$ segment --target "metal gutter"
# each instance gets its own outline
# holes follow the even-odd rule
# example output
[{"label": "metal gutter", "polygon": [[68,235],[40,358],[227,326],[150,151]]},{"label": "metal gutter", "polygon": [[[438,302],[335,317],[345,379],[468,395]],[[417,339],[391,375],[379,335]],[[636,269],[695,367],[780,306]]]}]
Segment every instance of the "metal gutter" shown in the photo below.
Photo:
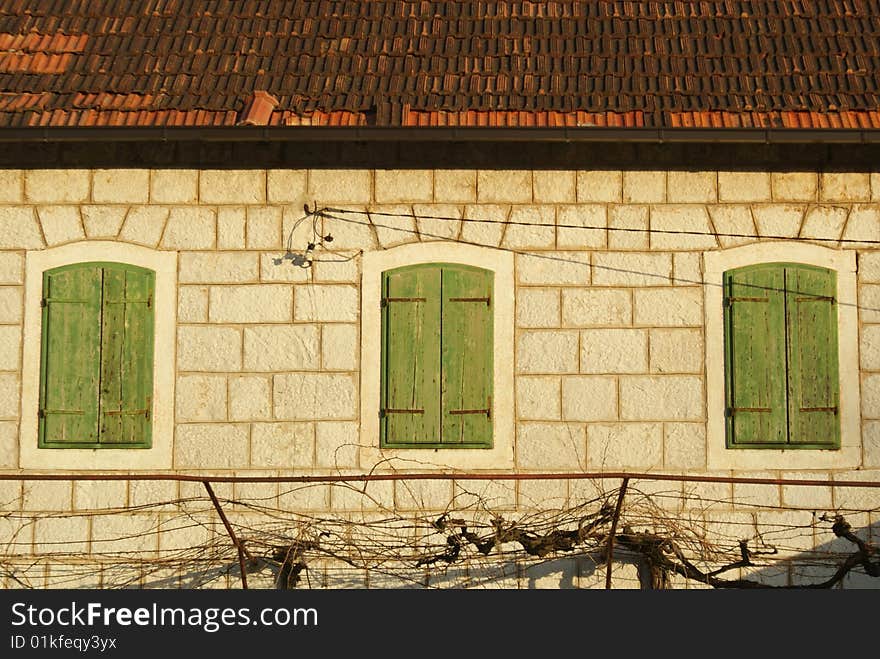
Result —
[{"label": "metal gutter", "polygon": [[880,129],[732,128],[703,128],[525,127],[301,127],[234,126],[224,127],[50,127],[0,128],[0,143],[165,142],[252,142],[316,142],[331,143],[364,142],[372,143],[397,142],[476,143],[481,142],[600,143],[685,144],[880,144]]}]

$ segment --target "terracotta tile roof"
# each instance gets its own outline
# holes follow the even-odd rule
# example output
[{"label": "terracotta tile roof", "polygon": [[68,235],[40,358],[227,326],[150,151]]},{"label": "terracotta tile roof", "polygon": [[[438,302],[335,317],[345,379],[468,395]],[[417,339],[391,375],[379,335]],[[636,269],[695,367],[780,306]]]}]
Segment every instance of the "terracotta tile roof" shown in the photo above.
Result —
[{"label": "terracotta tile roof", "polygon": [[880,128],[880,0],[441,0],[0,0],[0,126],[165,125],[169,126],[302,125],[453,126],[832,127]]}]

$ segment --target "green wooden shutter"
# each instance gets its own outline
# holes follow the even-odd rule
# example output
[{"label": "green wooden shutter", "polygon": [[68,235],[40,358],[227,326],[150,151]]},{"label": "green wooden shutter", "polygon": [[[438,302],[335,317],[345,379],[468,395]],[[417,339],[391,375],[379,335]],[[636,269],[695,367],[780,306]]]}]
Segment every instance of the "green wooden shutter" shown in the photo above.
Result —
[{"label": "green wooden shutter", "polygon": [[461,266],[444,266],[442,273],[442,333],[441,404],[442,408],[441,443],[448,445],[473,445],[492,446],[493,329],[492,272]]},{"label": "green wooden shutter", "polygon": [[416,444],[438,444],[440,440],[440,298],[441,270],[435,266],[412,266],[383,272],[382,323],[382,373],[380,421],[382,446],[410,446]]},{"label": "green wooden shutter", "polygon": [[830,448],[839,446],[840,428],[838,410],[839,403],[837,330],[836,277],[835,272],[822,268],[789,264],[785,269],[785,277],[788,350],[788,394],[789,440],[792,445]]},{"label": "green wooden shutter", "polygon": [[101,343],[100,432],[99,440],[102,445],[135,445],[147,448],[151,442],[153,337],[153,312],[154,276],[151,271],[129,266],[107,265],[103,270],[102,328]]},{"label": "green wooden shutter", "polygon": [[101,268],[93,264],[61,267],[47,272],[43,276],[41,370],[39,422],[39,447],[64,447],[95,443],[98,439],[98,408],[100,333]]},{"label": "green wooden shutter", "polygon": [[785,321],[784,269],[778,264],[747,267],[725,273],[724,286],[727,446],[732,447],[779,447],[787,442]]}]

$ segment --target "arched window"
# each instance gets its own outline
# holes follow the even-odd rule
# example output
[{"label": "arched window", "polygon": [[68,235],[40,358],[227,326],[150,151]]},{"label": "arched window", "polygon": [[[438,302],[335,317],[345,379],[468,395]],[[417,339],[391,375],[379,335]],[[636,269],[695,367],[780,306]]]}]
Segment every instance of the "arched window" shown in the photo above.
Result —
[{"label": "arched window", "polygon": [[493,273],[480,268],[450,263],[429,263],[396,268],[382,273],[382,308],[380,434],[382,447],[399,448],[492,447],[493,331]]},{"label": "arched window", "polygon": [[825,268],[795,263],[769,263],[738,268],[724,273],[724,333],[725,351],[726,435],[728,448],[813,448],[834,449],[840,446],[836,272]]},{"label": "arched window", "polygon": [[44,271],[42,286],[42,320],[38,435],[40,448],[151,448],[152,426],[155,273],[151,270],[121,263],[89,262],[64,266]]}]

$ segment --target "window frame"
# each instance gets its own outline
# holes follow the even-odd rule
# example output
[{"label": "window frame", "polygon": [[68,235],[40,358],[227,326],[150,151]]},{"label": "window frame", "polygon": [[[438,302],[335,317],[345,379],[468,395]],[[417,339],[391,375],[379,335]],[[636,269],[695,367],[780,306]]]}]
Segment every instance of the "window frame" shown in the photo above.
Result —
[{"label": "window frame", "polygon": [[[19,466],[24,469],[71,470],[128,470],[171,469],[173,464],[174,409],[177,291],[177,251],[158,251],[147,247],[112,241],[83,241],[26,253],[25,268],[25,302],[21,396],[21,418],[19,436]],[[115,263],[139,267],[155,272],[153,321],[154,325],[152,368],[152,392],[151,415],[152,447],[142,450],[134,450],[130,447],[80,447],[60,450],[39,447],[40,370],[41,366],[43,274],[47,271],[74,264],[91,263]]]},{"label": "window frame", "polygon": [[[425,470],[514,468],[515,464],[514,451],[514,313],[514,262],[513,253],[475,245],[437,241],[403,244],[385,250],[366,252],[362,259],[361,316],[361,384],[359,464],[363,468],[373,467],[380,469],[413,467]],[[382,273],[399,267],[429,263],[445,263],[476,267],[494,273],[493,290],[493,388],[492,447],[478,450],[463,447],[459,450],[444,448],[382,447],[380,438],[381,320]]]},{"label": "window frame", "polygon": [[[860,465],[862,452],[859,379],[856,253],[850,250],[838,250],[804,242],[768,241],[704,253],[704,307],[706,332],[707,466],[712,469],[765,471],[769,469],[796,470],[853,468]],[[788,263],[815,266],[834,271],[836,275],[837,321],[837,346],[840,440],[839,448],[826,446],[807,450],[790,446],[728,448],[726,426],[725,317],[723,302],[725,273],[743,267],[771,263]]]}]

